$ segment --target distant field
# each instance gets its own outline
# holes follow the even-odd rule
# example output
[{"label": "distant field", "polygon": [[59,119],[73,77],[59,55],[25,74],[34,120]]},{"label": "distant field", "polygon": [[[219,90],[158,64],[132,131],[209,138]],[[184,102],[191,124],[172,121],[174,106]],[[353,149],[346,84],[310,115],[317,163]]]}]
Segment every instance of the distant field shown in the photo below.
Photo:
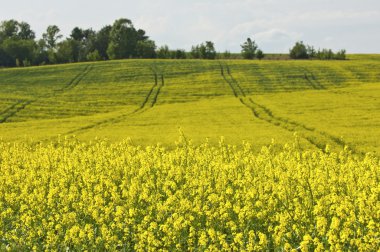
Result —
[{"label": "distant field", "polygon": [[269,144],[273,140],[280,145],[293,140],[296,131],[303,148],[325,148],[326,144],[335,150],[347,145],[355,152],[380,152],[380,55],[350,55],[348,61],[264,61],[232,60],[228,61],[182,60],[130,60],[10,69],[0,69],[0,137],[5,141],[48,141],[56,139],[58,135],[74,135],[83,140],[91,140],[98,136],[116,142],[129,137],[135,144],[148,145],[159,143],[171,147],[181,133],[198,144],[208,138],[211,143],[217,143],[222,135],[228,143],[237,144],[247,141],[257,147]]}]

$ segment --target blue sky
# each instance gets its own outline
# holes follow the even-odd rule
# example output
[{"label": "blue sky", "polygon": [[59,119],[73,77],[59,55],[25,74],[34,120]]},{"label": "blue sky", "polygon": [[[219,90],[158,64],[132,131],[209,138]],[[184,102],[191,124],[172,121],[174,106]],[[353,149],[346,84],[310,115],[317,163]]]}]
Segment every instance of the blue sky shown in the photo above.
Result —
[{"label": "blue sky", "polygon": [[346,48],[349,53],[380,53],[380,0],[223,0],[133,0],[110,0],[106,1],[96,0],[19,0],[17,1],[2,1],[0,9],[0,20],[15,19],[28,22],[36,32],[39,37],[49,24],[54,24],[59,26],[64,36],[68,36],[71,30],[75,27],[99,29],[106,24],[112,24],[115,19],[123,17],[131,19],[134,23],[135,27],[144,29],[158,45],[168,44],[172,48],[179,48],[188,49],[193,45],[208,40],[214,41],[217,49],[221,51],[228,50],[235,52],[240,51],[240,45],[248,37],[252,37],[265,52],[286,52],[298,40],[302,40],[306,43],[319,47],[331,48],[335,50]]}]

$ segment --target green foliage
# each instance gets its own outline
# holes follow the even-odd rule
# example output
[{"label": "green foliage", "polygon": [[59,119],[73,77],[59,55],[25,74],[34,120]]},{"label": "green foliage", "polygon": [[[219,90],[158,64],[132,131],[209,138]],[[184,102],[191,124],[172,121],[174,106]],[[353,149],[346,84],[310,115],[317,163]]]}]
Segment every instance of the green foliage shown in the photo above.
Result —
[{"label": "green foliage", "polygon": [[18,30],[18,22],[15,20],[5,20],[7,21],[2,21],[0,27],[0,43],[1,43],[6,39],[13,39],[17,38]]},{"label": "green foliage", "polygon": [[2,21],[0,25],[0,45],[4,40],[8,39],[19,40],[34,40],[35,38],[35,34],[31,29],[30,25],[28,23],[24,22],[19,22],[13,19],[11,20]]},{"label": "green foliage", "polygon": [[74,52],[79,49],[77,49],[78,45],[78,42],[72,39],[67,39],[67,40],[60,42],[57,47],[58,48],[56,52],[55,53],[55,58],[56,62],[54,63],[69,63],[74,62],[77,60],[75,58],[77,54],[77,53]]},{"label": "green foliage", "polygon": [[316,51],[313,46],[305,45],[304,45],[302,41],[301,42],[297,42],[294,46],[290,51],[290,57],[293,59],[306,59],[311,58],[309,59],[330,60],[345,60],[346,58],[346,52],[345,50],[341,50],[336,53],[335,53],[330,49],[320,49]]},{"label": "green foliage", "polygon": [[75,27],[72,31],[70,37],[75,40],[78,41],[82,41],[84,38],[84,33],[82,29],[78,27]]},{"label": "green foliage", "polygon": [[29,24],[25,22],[21,22],[20,24],[19,22],[19,29],[18,38],[22,40],[33,40],[35,39],[35,35],[34,31],[32,31],[30,26]]},{"label": "green foliage", "polygon": [[109,25],[104,27],[101,30],[96,33],[94,44],[95,49],[99,52],[99,54],[103,60],[105,60],[109,59],[107,52],[108,46],[109,48],[110,35],[112,28],[113,27]]},{"label": "green foliage", "polygon": [[200,47],[199,45],[195,46],[192,46],[190,54],[191,56],[191,58],[195,59],[199,59],[201,58],[201,54]]},{"label": "green foliage", "polygon": [[157,51],[157,58],[164,59],[170,59],[171,57],[171,53],[168,46],[166,45],[162,45],[164,46],[159,47]]},{"label": "green foliage", "polygon": [[313,58],[315,58],[317,54],[317,53],[313,46],[311,46],[307,45],[306,48],[307,46],[307,51],[308,57]]},{"label": "green foliage", "polygon": [[19,66],[22,66],[22,61],[27,60],[32,63],[35,59],[36,55],[37,46],[34,40],[25,40],[11,39],[7,39],[5,40],[4,40],[1,46],[3,52],[6,56],[5,57],[4,63],[8,62],[9,64],[8,59],[11,63],[12,61],[15,63],[7,65],[8,66],[14,66],[17,58],[20,62]]},{"label": "green foliage", "polygon": [[216,57],[216,51],[214,45],[214,43],[210,41],[206,41],[204,49],[205,50],[201,50],[203,54],[203,58],[208,59],[215,59]]},{"label": "green foliage", "polygon": [[142,58],[155,58],[156,56],[156,51],[155,53],[156,46],[154,41],[150,40],[141,40],[137,42],[136,51],[136,56]]},{"label": "green foliage", "polygon": [[54,25],[50,25],[49,27],[48,25],[46,32],[42,35],[44,40],[45,40],[46,44],[49,49],[53,50],[56,48],[57,42],[58,40],[62,38],[62,35],[60,34],[60,30],[58,26]]},{"label": "green foliage", "polygon": [[346,58],[346,50],[343,49],[339,51],[335,54],[335,59],[338,60],[345,60]]},{"label": "green foliage", "polygon": [[298,41],[300,42],[296,42],[296,44],[290,50],[290,57],[293,59],[305,59],[309,58],[308,51],[307,53],[307,48],[302,41]]},{"label": "green foliage", "polygon": [[191,54],[192,58],[197,59],[215,59],[216,57],[216,51],[214,45],[214,43],[210,41],[206,41],[206,42],[199,45],[193,46],[191,50]]},{"label": "green foliage", "polygon": [[168,46],[166,45],[164,45],[159,48],[156,53],[157,54],[157,58],[162,59],[186,59],[187,57],[185,50],[180,49],[174,50],[170,50]]},{"label": "green foliage", "polygon": [[227,50],[223,53],[222,58],[225,59],[230,59],[231,57],[231,52]]},{"label": "green foliage", "polygon": [[14,59],[6,52],[2,46],[0,46],[0,66],[13,66],[14,64]]},{"label": "green foliage", "polygon": [[133,56],[137,43],[137,36],[136,31],[132,23],[129,19],[120,19],[115,21],[112,27],[110,34],[110,42],[107,51],[107,53],[110,59],[118,59],[129,58]]},{"label": "green foliage", "polygon": [[173,56],[170,58],[175,59],[186,59],[187,57],[185,50],[181,49],[176,49],[178,50],[172,51],[171,55]]},{"label": "green foliage", "polygon": [[102,59],[101,55],[100,55],[98,50],[94,50],[96,51],[90,52],[87,56],[87,60],[90,61],[98,61],[102,60]]},{"label": "green foliage", "polygon": [[257,60],[258,58],[260,60],[264,58],[265,56],[262,50],[260,49],[258,49],[256,53]]},{"label": "green foliage", "polygon": [[345,50],[341,50],[336,53],[335,53],[330,49],[321,49],[323,50],[318,50],[316,53],[315,58],[322,60],[345,60],[346,58],[346,52]]},{"label": "green foliage", "polygon": [[258,47],[255,41],[250,38],[247,38],[247,40],[242,46],[241,44],[242,49],[241,53],[244,59],[254,59],[255,55],[256,55],[256,51]]}]

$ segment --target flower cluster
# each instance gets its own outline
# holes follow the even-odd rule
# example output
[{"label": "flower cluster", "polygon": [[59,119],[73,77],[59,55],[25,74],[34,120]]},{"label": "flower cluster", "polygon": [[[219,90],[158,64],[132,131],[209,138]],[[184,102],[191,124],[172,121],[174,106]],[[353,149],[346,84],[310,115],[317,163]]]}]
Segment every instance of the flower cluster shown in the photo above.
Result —
[{"label": "flower cluster", "polygon": [[339,153],[325,153],[321,151],[302,151],[288,144],[281,150],[274,150],[269,145],[256,154],[248,144],[238,147],[221,142],[219,146],[180,144],[174,149],[168,149],[158,146],[144,148],[131,144],[127,141],[112,144],[102,141],[83,143],[71,138],[50,144],[0,143],[0,250],[45,250],[102,251],[106,250],[139,251],[303,251],[376,251],[380,246],[380,163],[378,158],[369,154],[364,157],[357,157],[346,150]]}]

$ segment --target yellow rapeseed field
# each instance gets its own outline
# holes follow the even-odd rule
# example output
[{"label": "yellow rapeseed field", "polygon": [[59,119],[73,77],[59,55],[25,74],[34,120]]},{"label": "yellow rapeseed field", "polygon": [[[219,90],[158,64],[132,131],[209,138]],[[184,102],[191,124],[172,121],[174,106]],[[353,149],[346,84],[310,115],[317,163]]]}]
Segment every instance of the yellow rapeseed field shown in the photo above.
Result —
[{"label": "yellow rapeseed field", "polygon": [[274,150],[271,146],[265,147],[258,153],[253,151],[248,143],[238,147],[226,144],[222,139],[217,147],[209,144],[193,145],[183,138],[174,149],[166,149],[161,146],[139,147],[127,141],[114,143],[98,140],[88,143],[69,138],[47,144],[36,144],[0,142],[0,250],[20,251],[83,251],[248,251],[378,251],[380,244],[380,162],[378,157],[368,154],[362,157],[356,156],[346,149],[338,153],[317,150],[303,151],[295,143],[286,145],[280,150]]}]

